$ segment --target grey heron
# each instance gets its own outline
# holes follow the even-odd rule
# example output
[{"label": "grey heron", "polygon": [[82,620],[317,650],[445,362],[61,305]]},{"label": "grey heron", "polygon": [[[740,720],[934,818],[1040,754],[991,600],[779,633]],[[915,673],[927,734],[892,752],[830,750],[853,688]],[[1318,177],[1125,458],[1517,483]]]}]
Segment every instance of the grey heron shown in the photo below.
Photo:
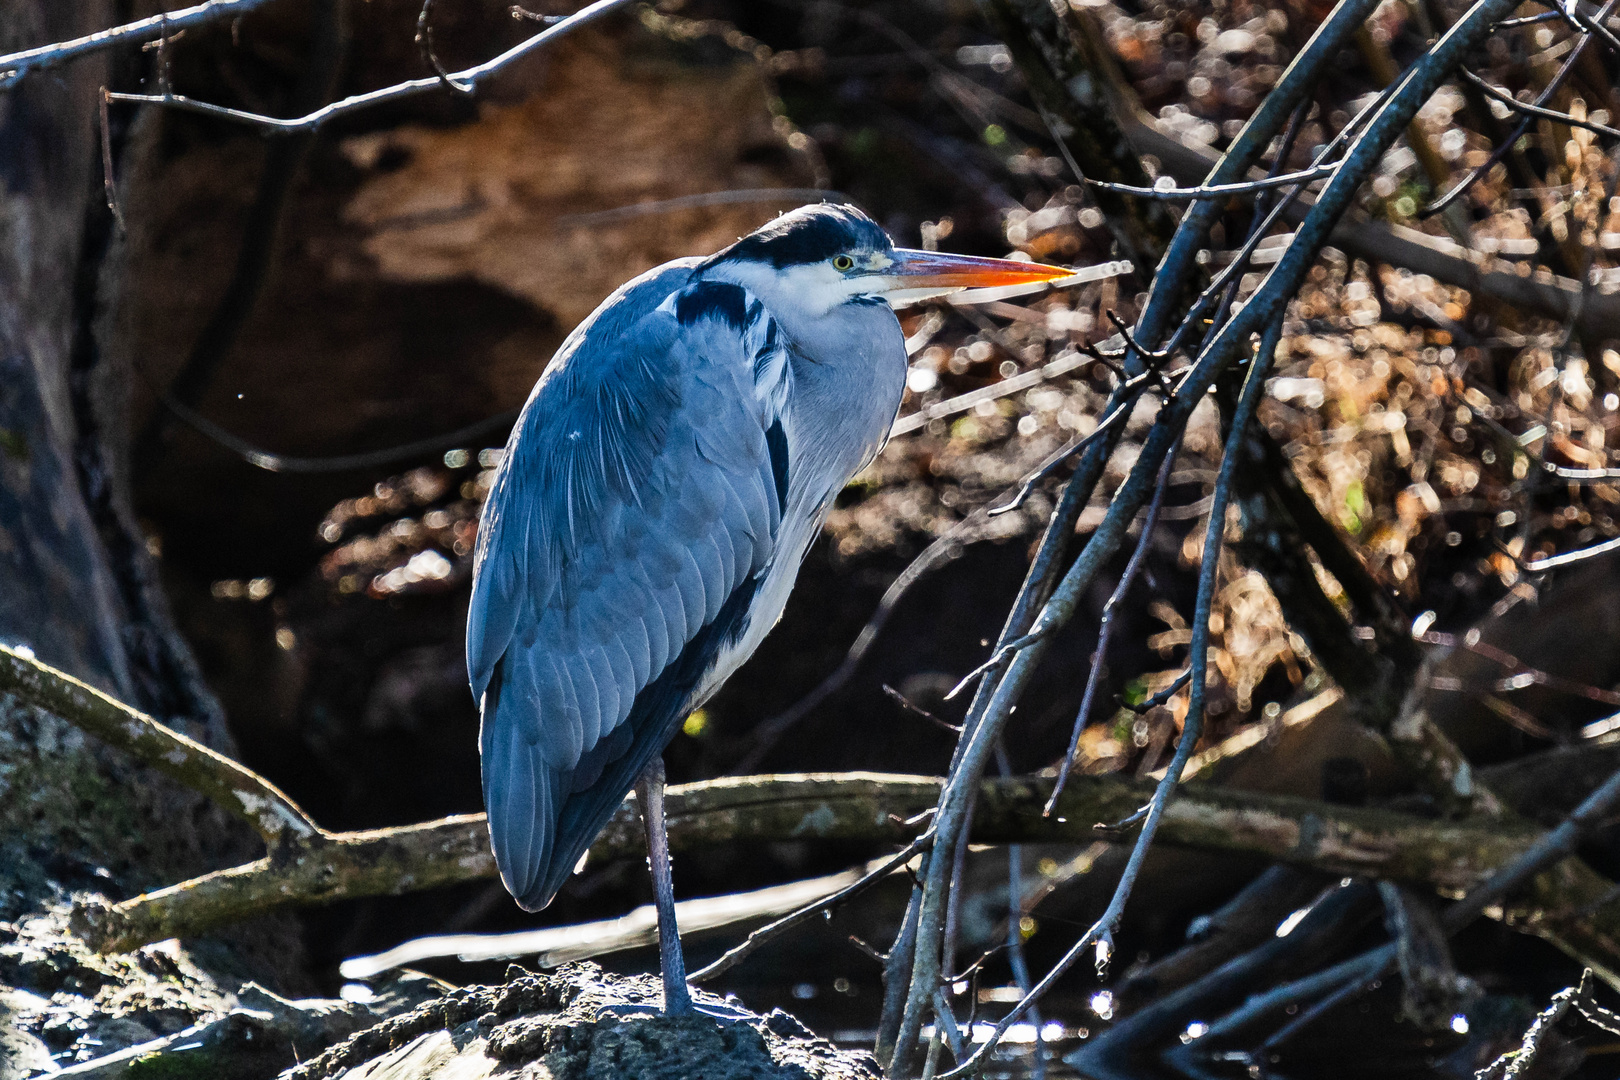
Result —
[{"label": "grey heron", "polygon": [[909,361],[894,305],[968,288],[1048,282],[1073,273],[1054,266],[899,249],[876,223],[853,207],[824,204],[789,212],[710,258],[671,261],[623,285],[568,337],[532,391],[508,442],[482,513],[467,631],[468,676],[480,707],[483,786],[493,848],[503,882],[525,910],[547,906],[632,786],[646,824],[656,899],[666,1012],[691,1010],[674,911],[662,807],[664,750],[684,721],[747,659],[780,616],[804,556],[841,489],[882,447],[900,406]]}]

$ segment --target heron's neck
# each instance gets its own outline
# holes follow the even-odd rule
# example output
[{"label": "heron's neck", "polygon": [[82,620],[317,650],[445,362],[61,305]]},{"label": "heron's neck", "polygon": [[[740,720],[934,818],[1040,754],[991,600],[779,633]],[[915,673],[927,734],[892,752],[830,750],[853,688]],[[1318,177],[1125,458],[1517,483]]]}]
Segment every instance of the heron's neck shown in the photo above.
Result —
[{"label": "heron's neck", "polygon": [[[740,284],[761,302],[765,312],[776,322],[790,350],[788,402],[785,417],[790,432],[795,476],[804,476],[805,484],[795,483],[794,498],[803,495],[814,503],[841,489],[852,473],[864,465],[882,444],[900,405],[907,362],[903,336],[895,312],[883,301],[849,299],[847,284],[835,293],[820,287],[815,274],[780,273],[761,263],[722,261],[702,271],[706,275]],[[812,478],[798,472],[799,463],[816,474]]]},{"label": "heron's neck", "polygon": [[868,463],[886,439],[897,412],[904,388],[906,367],[904,338],[895,315],[885,304],[847,304],[801,328],[785,320],[783,326],[792,349],[789,364],[791,383],[787,412],[795,455],[820,475],[804,488],[807,499],[817,502],[835,495],[855,472]]}]

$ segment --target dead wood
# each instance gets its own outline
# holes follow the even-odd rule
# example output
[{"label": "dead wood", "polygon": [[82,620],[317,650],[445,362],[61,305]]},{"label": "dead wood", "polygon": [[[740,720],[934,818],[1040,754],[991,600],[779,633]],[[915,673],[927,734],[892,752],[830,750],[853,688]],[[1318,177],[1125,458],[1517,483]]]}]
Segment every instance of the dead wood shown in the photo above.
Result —
[{"label": "dead wood", "polygon": [[[194,935],[289,904],[318,904],[370,895],[397,894],[495,875],[483,815],[468,815],[394,829],[322,835],[314,843],[118,903],[81,908],[79,923],[102,951],[126,950],[151,941]],[[1253,854],[1329,872],[1395,879],[1458,894],[1528,848],[1538,834],[1532,827],[1435,821],[1389,810],[1340,807],[1312,800],[1192,785],[1169,807],[1162,827],[1165,843],[1206,850]],[[857,773],[729,778],[669,789],[671,847],[683,849],[726,843],[812,839],[902,843],[918,830],[905,822],[935,805],[941,788],[937,778]],[[1095,823],[1123,818],[1148,798],[1152,785],[1113,776],[1071,778],[1052,818],[1040,815],[1053,783],[1047,778],[1012,778],[984,782],[972,835],[975,842],[1084,842],[1096,839]],[[1580,908],[1603,894],[1609,885],[1592,872],[1579,873],[1566,864],[1539,879],[1515,914],[1549,935],[1578,936],[1584,952],[1620,958],[1620,915],[1598,913],[1588,918],[1561,921],[1557,913]],[[628,800],[589,852],[592,862],[638,856],[644,843],[633,800]]]},{"label": "dead wood", "polygon": [[[348,833],[325,833],[270,783],[238,763],[171,731],[149,717],[15,650],[0,647],[0,687],[128,752],[252,823],[271,847],[267,857],[115,903],[84,903],[75,915],[78,926],[101,951],[122,951],[167,938],[192,936],[287,906],[408,892],[495,876],[484,815],[466,815],[390,829]],[[1531,824],[1433,821],[1385,809],[1336,806],[1314,800],[1192,785],[1169,806],[1162,828],[1167,844],[1257,855],[1333,873],[1388,878],[1459,893],[1524,851],[1539,834]],[[737,777],[669,789],[670,841],[679,850],[720,843],[808,839],[906,843],[920,831],[915,819],[938,803],[941,781],[931,777],[853,773]],[[1117,776],[1072,777],[1050,817],[1041,814],[1053,786],[1051,778],[1008,778],[983,782],[971,831],[975,842],[1086,842],[1096,839],[1095,824],[1127,817],[1149,798],[1153,785]],[[1559,912],[1579,911],[1608,892],[1608,882],[1571,859],[1537,881],[1517,915],[1584,957],[1620,958],[1620,913],[1559,918]],[[590,850],[592,861],[635,856],[645,844],[633,797],[627,800]]]}]

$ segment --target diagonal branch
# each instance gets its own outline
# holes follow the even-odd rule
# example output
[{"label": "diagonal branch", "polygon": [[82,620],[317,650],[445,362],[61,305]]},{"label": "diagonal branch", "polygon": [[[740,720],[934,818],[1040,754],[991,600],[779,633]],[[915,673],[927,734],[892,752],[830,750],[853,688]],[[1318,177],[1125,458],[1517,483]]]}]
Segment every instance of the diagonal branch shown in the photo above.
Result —
[{"label": "diagonal branch", "polygon": [[266,842],[272,851],[288,841],[308,842],[322,833],[306,813],[271,783],[239,763],[167,727],[148,716],[61,671],[36,661],[29,651],[0,645],[0,691],[63,719],[206,796],[227,811],[246,821]]},{"label": "diagonal branch", "polygon": [[[1088,544],[1062,578],[1028,631],[1042,633],[1067,623],[1098,574],[1123,542],[1127,526],[1151,493],[1159,464],[1180,435],[1203,394],[1249,345],[1251,336],[1280,318],[1318,252],[1388,148],[1457,64],[1489,31],[1490,23],[1510,7],[1512,0],[1481,0],[1417,61],[1356,134],[1339,167],[1300,226],[1295,239],[1240,310],[1213,335],[1173,397],[1161,409],[1134,464]],[[938,814],[939,838],[927,865],[909,995],[889,1071],[892,1077],[908,1072],[924,1011],[941,974],[940,941],[948,886],[942,853],[951,849],[967,819],[976,781],[1051,638],[1044,637],[1011,659],[976,723],[967,727]]]}]

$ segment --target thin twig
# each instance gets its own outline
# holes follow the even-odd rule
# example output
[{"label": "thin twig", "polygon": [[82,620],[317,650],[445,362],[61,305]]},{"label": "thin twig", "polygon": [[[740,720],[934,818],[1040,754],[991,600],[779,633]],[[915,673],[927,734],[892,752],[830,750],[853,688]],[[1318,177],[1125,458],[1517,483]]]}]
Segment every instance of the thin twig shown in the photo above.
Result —
[{"label": "thin twig", "polygon": [[1121,706],[1139,715],[1144,714],[1155,708],[1165,704],[1188,683],[1192,672],[1188,669],[1178,674],[1171,683],[1150,697],[1138,703],[1131,703],[1122,699],[1118,699]]},{"label": "thin twig", "polygon": [[183,422],[255,467],[269,472],[306,475],[368,470],[415,460],[472,444],[479,440],[503,436],[517,419],[519,410],[510,410],[444,434],[367,452],[327,457],[293,457],[265,450],[233,434],[166,393],[159,396],[161,404]]},{"label": "thin twig", "polygon": [[1562,19],[1561,13],[1557,11],[1549,11],[1534,15],[1500,20],[1494,25],[1493,30],[1500,30],[1517,28]]},{"label": "thin twig", "polygon": [[[1531,118],[1526,116],[1515,127],[1507,138],[1495,147],[1485,162],[1470,170],[1463,180],[1418,210],[1418,218],[1426,218],[1442,211],[1458,199],[1508,153],[1529,128]],[[1533,103],[1536,108],[1545,107],[1572,72],[1576,64],[1591,41],[1591,36],[1582,33],[1565,59],[1563,63]],[[1608,0],[1597,16],[1601,20],[1607,18],[1620,0]]]},{"label": "thin twig", "polygon": [[1496,87],[1465,67],[1458,70],[1460,74],[1490,97],[1518,112],[1620,139],[1620,130],[1590,121],[1577,118],[1570,114],[1530,103],[1522,102],[1506,91]]},{"label": "thin twig", "polygon": [[1607,45],[1612,52],[1620,52],[1620,39],[1597,19],[1581,11],[1577,3],[1567,2],[1556,5],[1560,15],[1570,24],[1571,28],[1580,33],[1593,32]]},{"label": "thin twig", "polygon": [[444,67],[436,53],[430,19],[433,0],[424,0],[417,22],[415,41],[423,62],[433,70],[444,87],[462,95],[471,96],[475,93],[473,86],[458,82]]},{"label": "thin twig", "polygon": [[946,701],[952,700],[976,679],[1003,663],[1018,651],[1036,642],[1041,635],[1027,634],[1006,643],[994,651],[990,658],[970,671],[960,679],[944,697]]},{"label": "thin twig", "polygon": [[[442,87],[440,75],[410,80],[342,99],[295,118],[277,118],[208,103],[173,93],[151,94],[113,93],[109,98],[115,101],[166,106],[257,127],[273,133],[284,134],[316,130],[332,119],[377,106],[410,98]],[[633,0],[596,0],[590,4],[484,63],[448,74],[450,80],[475,90],[490,78],[529,53],[630,4]]]},{"label": "thin twig", "polygon": [[1167,187],[1143,187],[1092,180],[1086,180],[1090,185],[1140,197],[1170,200],[1192,200],[1223,199],[1239,195],[1259,193],[1270,189],[1309,182],[1331,176],[1337,164],[1324,164],[1298,171],[1260,179],[1220,185],[1189,188]]},{"label": "thin twig", "polygon": [[[1132,413],[1146,385],[1147,372],[1130,379],[1122,389],[1124,396],[1088,434],[1074,440],[1054,453],[1024,479],[1011,499],[988,510],[989,516],[998,516],[1021,508],[1040,483],[1052,475],[1066,462],[1104,437]],[[974,675],[983,673],[977,670]]]},{"label": "thin twig", "polygon": [[127,234],[127,228],[116,198],[116,186],[108,109],[109,91],[103,85],[98,96],[99,137],[105,201],[120,234]]},{"label": "thin twig", "polygon": [[164,36],[173,37],[187,28],[239,17],[266,4],[269,0],[209,0],[191,7],[160,14],[78,38],[0,56],[0,88],[32,71],[45,69],[126,43],[131,44],[154,40]]},{"label": "thin twig", "polygon": [[962,729],[960,725],[952,724],[913,702],[889,684],[885,683],[881,687],[884,693],[905,711],[926,720],[944,730],[956,735],[960,735]]},{"label": "thin twig", "polygon": [[1620,536],[1586,548],[1524,563],[1524,570],[1529,573],[1539,573],[1584,562],[1596,557],[1620,550]]},{"label": "thin twig", "polygon": [[1559,466],[1553,463],[1544,461],[1542,465],[1543,471],[1560,480],[1574,484],[1614,482],[1620,479],[1620,469],[1610,468],[1598,468],[1590,469]]},{"label": "thin twig", "polygon": [[1540,1012],[1525,1033],[1518,1048],[1505,1053],[1476,1074],[1477,1080],[1488,1080],[1500,1071],[1501,1080],[1517,1080],[1526,1075],[1534,1063],[1543,1042],[1571,1007],[1577,994],[1585,994],[1591,974],[1588,970],[1583,973],[1578,987],[1568,988],[1554,995],[1547,1008]]},{"label": "thin twig", "polygon": [[1063,762],[1059,768],[1052,796],[1043,810],[1043,816],[1050,816],[1073,768],[1081,736],[1087,724],[1094,699],[1105,666],[1108,646],[1114,625],[1113,613],[1134,582],[1150,548],[1176,455],[1173,451],[1165,457],[1157,487],[1143,522],[1140,538],[1114,591],[1105,604],[1099,623],[1098,637],[1080,707],[1077,714]]},{"label": "thin twig", "polygon": [[750,933],[745,940],[708,965],[690,974],[687,981],[703,982],[718,976],[734,967],[759,948],[792,929],[859,896],[903,866],[918,853],[926,849],[931,841],[931,834],[924,833],[891,858],[834,894],[818,900]]},{"label": "thin twig", "polygon": [[1462,648],[1513,671],[1514,675],[1496,685],[1493,689],[1504,690],[1521,689],[1531,685],[1539,685],[1612,706],[1620,706],[1620,691],[1607,690],[1550,673],[1526,664],[1516,656],[1494,645],[1480,639],[1477,630],[1461,635],[1428,631],[1417,638],[1424,643],[1447,648]]},{"label": "thin twig", "polygon": [[521,21],[531,21],[541,23],[549,26],[561,21],[566,16],[551,15],[534,12],[515,4],[508,7],[508,13],[513,19]]},{"label": "thin twig", "polygon": [[991,401],[1023,391],[1075,370],[1085,365],[1090,359],[1081,352],[1077,350],[1061,354],[1038,369],[1024,372],[932,405],[898,418],[891,429],[889,437],[896,438],[924,427],[931,421],[966,411],[983,402]]}]

